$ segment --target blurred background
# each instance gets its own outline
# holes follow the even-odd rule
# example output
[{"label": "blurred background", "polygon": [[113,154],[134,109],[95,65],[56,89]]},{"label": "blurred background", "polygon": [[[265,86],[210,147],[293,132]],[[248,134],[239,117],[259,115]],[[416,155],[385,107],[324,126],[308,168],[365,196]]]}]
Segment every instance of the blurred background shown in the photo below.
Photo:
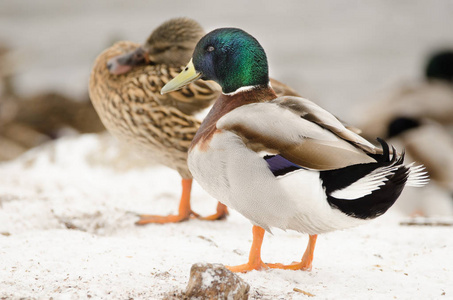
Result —
[{"label": "blurred background", "polygon": [[[130,1],[126,4],[122,1],[63,1],[52,0],[38,1],[27,0],[23,1],[0,1],[0,67],[2,104],[1,111],[2,124],[14,114],[20,114],[16,108],[4,104],[7,97],[13,97],[15,102],[31,100],[50,106],[72,105],[71,101],[88,101],[87,88],[90,69],[96,56],[115,41],[126,40],[142,43],[153,29],[171,17],[186,16],[198,20],[207,31],[224,26],[241,27],[257,38],[267,51],[272,76],[290,85],[306,97],[315,101],[345,120],[355,122],[357,106],[369,100],[376,92],[402,81],[415,80],[421,77],[426,58],[432,51],[445,48],[453,48],[453,2],[446,0],[425,1],[421,0],[389,1],[286,1],[282,3],[275,1],[230,1],[226,2],[202,1]],[[89,128],[79,128],[82,132],[100,130],[99,124]],[[43,109],[35,113],[50,113],[50,108]],[[31,109],[26,105],[20,105],[20,109]],[[86,124],[71,124],[77,127]],[[56,132],[54,136],[65,134]]]},{"label": "blurred background", "polygon": [[[154,28],[170,18],[184,16],[198,20],[206,31],[225,26],[240,27],[255,36],[267,51],[271,76],[291,86],[300,93],[353,125],[367,127],[366,121],[376,112],[392,103],[372,105],[382,100],[382,92],[399,90],[401,86],[413,86],[425,81],[424,75],[428,57],[435,51],[453,49],[453,2],[449,0],[353,1],[265,1],[261,0],[224,2],[192,0],[166,1],[68,1],[48,0],[42,1],[24,0],[20,1],[0,1],[0,160],[12,159],[30,148],[62,136],[84,133],[98,133],[104,130],[89,100],[87,89],[90,70],[97,55],[116,41],[125,40],[143,43]],[[453,106],[453,95],[446,92]],[[383,126],[382,132],[386,131],[388,120]]]}]

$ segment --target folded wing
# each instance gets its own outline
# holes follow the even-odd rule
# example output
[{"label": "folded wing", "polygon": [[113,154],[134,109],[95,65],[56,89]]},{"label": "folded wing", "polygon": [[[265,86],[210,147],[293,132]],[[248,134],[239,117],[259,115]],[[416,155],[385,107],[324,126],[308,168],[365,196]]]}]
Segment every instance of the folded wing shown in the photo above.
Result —
[{"label": "folded wing", "polygon": [[366,140],[344,126],[336,117],[307,99],[288,96],[277,98],[273,101],[262,103],[255,103],[242,106],[223,116],[217,123],[217,129],[233,131],[242,138],[247,147],[257,152],[262,151],[271,154],[278,154],[301,167],[318,170],[332,170],[356,164],[375,162],[372,156],[382,151]]}]

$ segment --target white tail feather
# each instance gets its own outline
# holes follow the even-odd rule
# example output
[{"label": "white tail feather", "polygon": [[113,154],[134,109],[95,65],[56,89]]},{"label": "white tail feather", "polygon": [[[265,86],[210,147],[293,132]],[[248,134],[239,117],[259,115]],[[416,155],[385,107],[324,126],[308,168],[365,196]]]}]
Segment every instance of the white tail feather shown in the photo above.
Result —
[{"label": "white tail feather", "polygon": [[379,189],[388,179],[387,177],[394,174],[394,173],[400,166],[389,165],[391,166],[378,168],[373,171],[369,174],[346,187],[342,189],[335,191],[330,195],[338,199],[352,200],[360,198],[370,194],[374,191]]},{"label": "white tail feather", "polygon": [[[352,200],[360,198],[370,194],[385,184],[389,176],[393,175],[397,170],[404,166],[398,165],[392,165],[379,168],[348,186],[342,189],[332,192],[331,196],[339,199]],[[414,162],[406,166],[408,169],[408,177],[406,182],[406,186],[417,187],[421,187],[425,185],[429,182],[429,177],[423,165],[414,166]]]},{"label": "white tail feather", "polygon": [[425,185],[429,182],[429,176],[425,169],[426,168],[422,165],[414,166],[414,163],[412,163],[407,166],[409,169],[409,176],[406,183],[406,186],[417,187],[421,187]]}]

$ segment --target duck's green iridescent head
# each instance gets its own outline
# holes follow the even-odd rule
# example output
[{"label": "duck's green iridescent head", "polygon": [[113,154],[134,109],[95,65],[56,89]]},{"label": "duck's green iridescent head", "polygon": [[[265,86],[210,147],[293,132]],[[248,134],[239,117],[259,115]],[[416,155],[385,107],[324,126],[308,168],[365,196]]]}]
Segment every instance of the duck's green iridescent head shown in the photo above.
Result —
[{"label": "duck's green iridescent head", "polygon": [[266,85],[269,83],[268,66],[266,55],[263,49],[257,40],[252,36],[240,29],[236,28],[221,28],[210,32],[201,39],[196,46],[191,61],[183,72],[170,82],[162,89],[162,94],[179,88],[199,78],[216,81],[222,88],[223,93],[231,93],[242,87],[260,85]]},{"label": "duck's green iridescent head", "polygon": [[203,79],[208,79],[213,80],[220,84],[224,93],[228,93],[233,92],[241,87],[262,84],[268,84],[269,80],[268,73],[268,65],[266,55],[263,49],[257,40],[252,36],[240,29],[234,28],[221,28],[213,31],[203,37],[198,43],[194,51],[193,58],[194,67],[196,71],[201,73]]}]

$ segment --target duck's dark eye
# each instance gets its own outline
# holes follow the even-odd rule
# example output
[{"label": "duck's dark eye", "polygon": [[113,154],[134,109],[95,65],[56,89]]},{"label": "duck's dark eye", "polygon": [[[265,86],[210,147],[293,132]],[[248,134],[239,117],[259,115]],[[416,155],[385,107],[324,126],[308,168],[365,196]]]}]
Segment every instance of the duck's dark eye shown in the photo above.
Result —
[{"label": "duck's dark eye", "polygon": [[213,52],[215,50],[214,46],[208,46],[207,49],[208,52]]}]

